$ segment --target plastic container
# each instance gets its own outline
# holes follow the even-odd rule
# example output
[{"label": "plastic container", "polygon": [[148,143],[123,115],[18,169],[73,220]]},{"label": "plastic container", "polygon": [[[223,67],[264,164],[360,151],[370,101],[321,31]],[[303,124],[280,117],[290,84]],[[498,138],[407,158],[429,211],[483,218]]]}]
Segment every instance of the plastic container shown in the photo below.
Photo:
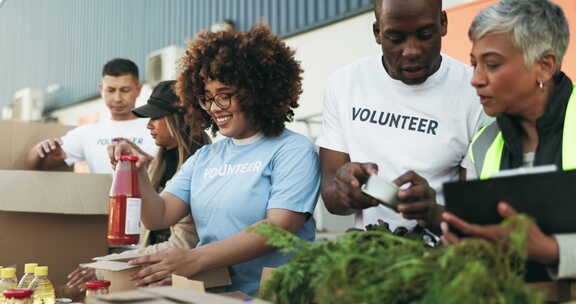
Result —
[{"label": "plastic container", "polygon": [[20,280],[17,287],[20,288],[29,288],[29,287],[31,283],[34,278],[34,271],[38,264],[34,263],[26,263],[24,269],[24,274]]},{"label": "plastic container", "polygon": [[370,175],[366,184],[362,187],[362,191],[367,194],[380,201],[380,203],[390,208],[395,209],[399,202],[397,196],[399,189],[396,185],[392,183],[377,175]]},{"label": "plastic container", "polygon": [[17,288],[15,289],[10,289],[3,292],[3,295],[5,299],[4,303],[9,304],[31,304],[33,303],[32,296],[33,292],[31,289],[23,288]]},{"label": "plastic container", "polygon": [[117,164],[109,197],[109,215],[107,239],[109,245],[114,246],[133,245],[138,244],[140,231],[141,193],[140,193],[136,168],[135,164],[138,159],[138,156],[121,156],[120,160]]},{"label": "plastic container", "polygon": [[30,287],[33,291],[33,304],[55,304],[55,294],[54,289],[52,284],[48,278],[48,266],[37,266],[35,269],[35,276],[33,280],[30,285]]},{"label": "plastic container", "polygon": [[16,288],[18,283],[16,276],[16,269],[12,268],[4,268],[0,270],[0,302],[4,302],[5,298],[4,300],[3,292],[7,290]]},{"label": "plastic container", "polygon": [[85,283],[86,291],[86,297],[101,295],[108,294],[109,292],[109,288],[111,284],[110,281],[102,280],[92,280],[94,281],[89,281]]}]

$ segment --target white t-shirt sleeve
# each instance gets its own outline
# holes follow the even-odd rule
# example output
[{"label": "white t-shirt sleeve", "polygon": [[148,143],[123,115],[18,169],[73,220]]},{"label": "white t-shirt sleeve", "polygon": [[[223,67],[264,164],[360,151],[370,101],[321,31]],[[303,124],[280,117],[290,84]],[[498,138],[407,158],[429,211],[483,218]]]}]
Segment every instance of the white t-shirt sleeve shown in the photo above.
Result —
[{"label": "white t-shirt sleeve", "polygon": [[320,136],[317,141],[317,145],[321,147],[340,152],[348,153],[343,134],[342,125],[340,120],[338,100],[333,91],[333,85],[334,81],[330,81],[325,93],[322,114],[322,131]]},{"label": "white t-shirt sleeve", "polygon": [[66,154],[66,158],[65,160],[66,164],[70,166],[76,162],[80,161],[84,161],[86,158],[83,147],[84,147],[83,138],[84,138],[83,133],[84,127],[78,127],[73,129],[68,132],[61,138],[63,143],[62,148]]},{"label": "white t-shirt sleeve", "polygon": [[558,267],[553,269],[549,269],[550,275],[555,279],[576,279],[576,234],[558,234],[554,236],[558,242],[559,250],[559,263]]}]

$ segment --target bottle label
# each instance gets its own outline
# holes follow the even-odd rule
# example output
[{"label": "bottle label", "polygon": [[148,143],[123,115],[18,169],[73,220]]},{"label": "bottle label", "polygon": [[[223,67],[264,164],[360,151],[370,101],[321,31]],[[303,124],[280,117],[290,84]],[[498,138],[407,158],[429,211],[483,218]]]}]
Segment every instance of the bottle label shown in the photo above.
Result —
[{"label": "bottle label", "polygon": [[125,234],[129,235],[140,234],[140,226],[141,204],[141,198],[126,198],[126,213],[125,230]]}]

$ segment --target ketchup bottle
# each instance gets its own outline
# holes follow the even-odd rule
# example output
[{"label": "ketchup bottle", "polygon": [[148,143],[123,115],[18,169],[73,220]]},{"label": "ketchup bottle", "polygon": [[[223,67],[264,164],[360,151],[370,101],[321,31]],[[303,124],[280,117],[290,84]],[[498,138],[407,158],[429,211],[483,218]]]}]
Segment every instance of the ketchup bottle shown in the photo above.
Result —
[{"label": "ketchup bottle", "polygon": [[138,244],[139,240],[140,228],[141,196],[138,181],[136,167],[137,156],[121,156],[115,171],[109,198],[109,215],[107,239],[108,244],[112,246]]}]

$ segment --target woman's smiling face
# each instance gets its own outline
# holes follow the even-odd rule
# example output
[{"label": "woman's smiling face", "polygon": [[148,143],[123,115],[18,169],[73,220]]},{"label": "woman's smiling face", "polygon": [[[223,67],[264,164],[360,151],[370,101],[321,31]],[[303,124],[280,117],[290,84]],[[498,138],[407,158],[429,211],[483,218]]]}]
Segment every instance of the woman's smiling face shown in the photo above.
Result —
[{"label": "woman's smiling face", "polygon": [[[244,139],[255,135],[258,131],[251,123],[246,113],[242,111],[238,99],[236,95],[237,91],[235,87],[224,84],[216,80],[207,80],[204,87],[205,93],[205,98],[212,99],[211,103],[207,105],[207,112],[217,126],[222,135],[236,139]],[[229,107],[223,107],[226,109],[223,109],[212,100],[217,96],[224,97],[221,99],[229,99],[230,103]]]}]

